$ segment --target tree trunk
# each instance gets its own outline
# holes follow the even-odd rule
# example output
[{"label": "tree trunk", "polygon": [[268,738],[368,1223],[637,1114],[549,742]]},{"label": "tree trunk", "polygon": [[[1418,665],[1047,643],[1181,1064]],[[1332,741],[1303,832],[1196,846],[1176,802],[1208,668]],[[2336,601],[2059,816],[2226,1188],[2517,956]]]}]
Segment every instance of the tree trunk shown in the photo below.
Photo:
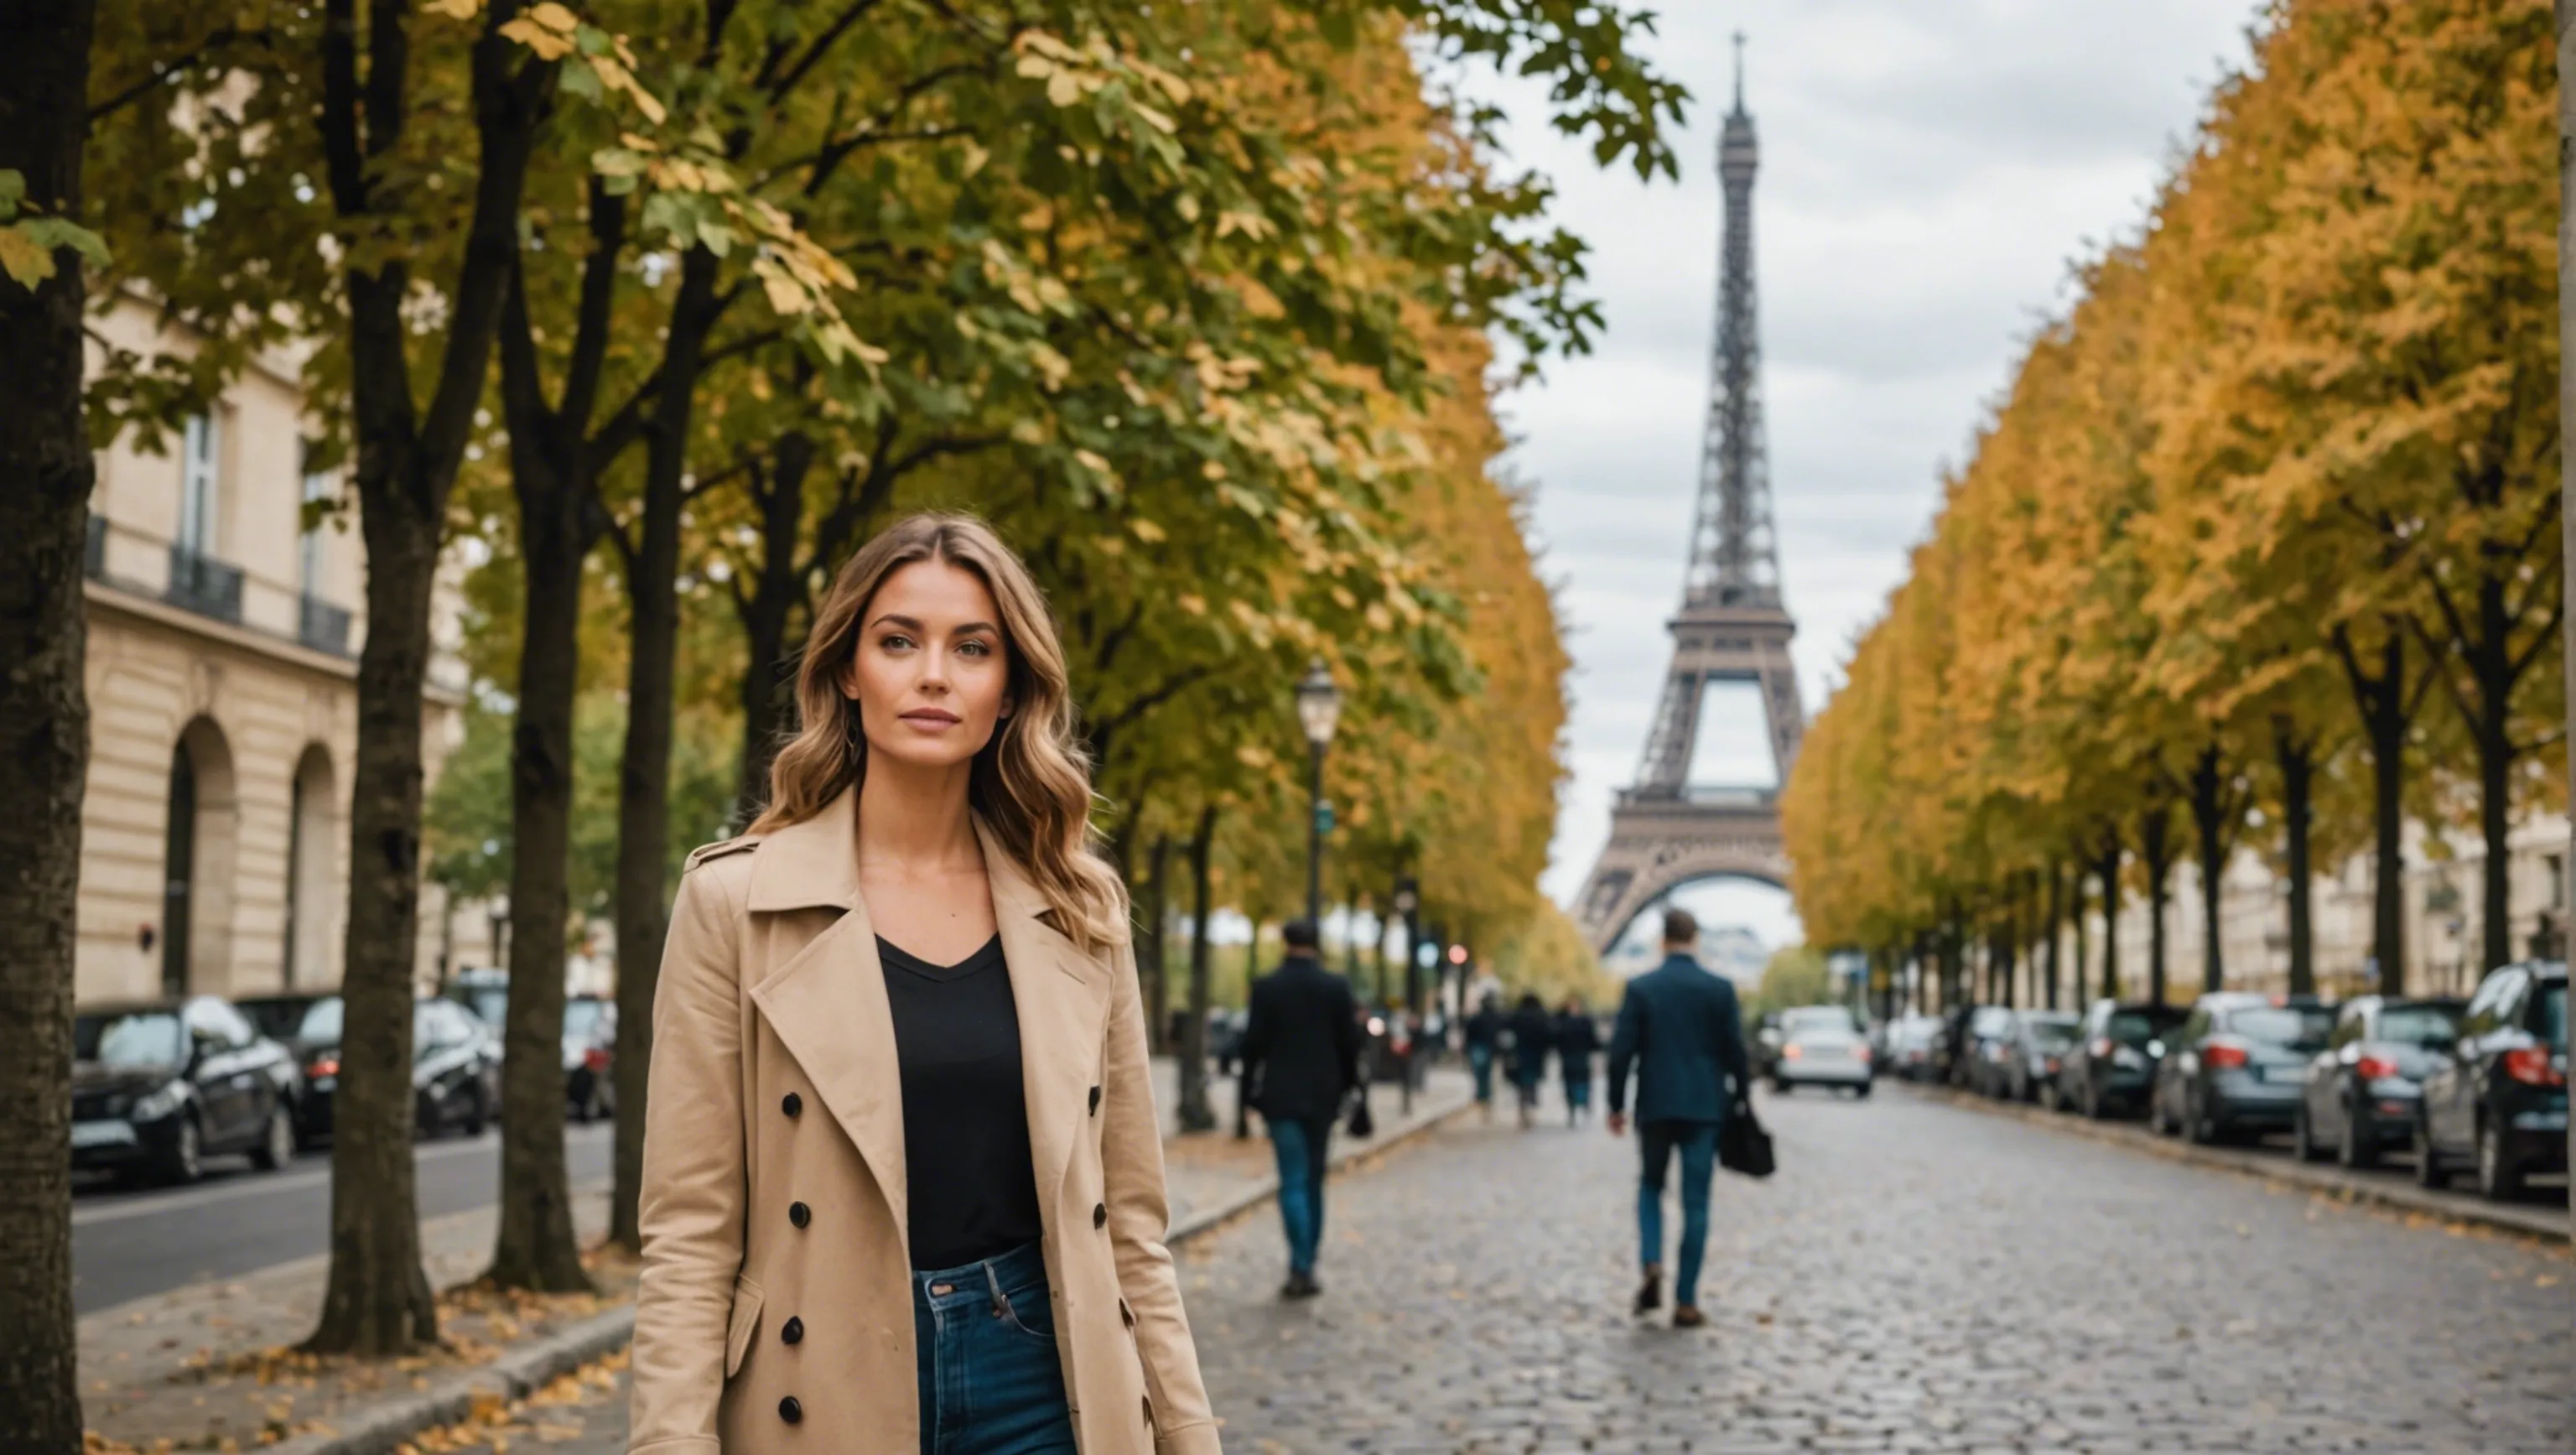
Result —
[{"label": "tree trunk", "polygon": [[2149,990],[2147,999],[2159,1005],[2165,1003],[2168,983],[2168,940],[2167,931],[2170,869],[2174,855],[2170,837],[2171,822],[2168,807],[2161,801],[2141,818],[2141,859],[2147,873],[2150,910]]},{"label": "tree trunk", "polygon": [[2371,989],[2392,997],[2406,993],[2405,862],[2403,850],[2405,750],[2409,726],[2404,693],[2404,638],[2392,628],[2383,650],[2383,671],[2369,691],[2356,671],[2355,690],[2362,695],[2366,743],[2371,757],[2374,847],[2373,957],[2377,974]]},{"label": "tree trunk", "polygon": [[2190,801],[2197,834],[2199,873],[2204,925],[2204,992],[2216,992],[2223,988],[2224,978],[2221,938],[2223,881],[2228,848],[2228,795],[2218,748],[2213,743],[2200,750],[2190,778]]},{"label": "tree trunk", "polygon": [[677,582],[694,402],[709,333],[721,308],[716,299],[718,260],[702,246],[684,255],[647,442],[647,461],[637,542],[626,576],[631,618],[627,718],[621,759],[615,921],[618,952],[618,1046],[614,1064],[617,1106],[610,1237],[621,1247],[640,1250],[638,1212],[651,1055],[651,1021],[668,913],[669,802],[679,605]]},{"label": "tree trunk", "polygon": [[2074,938],[2070,983],[2075,1008],[2081,1011],[2089,1007],[2090,998],[2087,988],[2088,961],[2090,956],[2089,927],[2085,918],[2087,897],[2085,886],[2089,870],[2079,848],[2071,878],[2068,907]]},{"label": "tree trunk", "polygon": [[[498,1287],[552,1290],[588,1287],[573,1241],[563,1130],[567,1090],[559,1061],[565,1000],[564,938],[571,924],[568,884],[577,681],[584,570],[596,533],[586,434],[597,368],[574,367],[559,411],[548,402],[522,269],[514,271],[505,306],[498,353],[524,590],[521,650],[512,743],[512,913],[525,932],[513,936],[502,1089],[501,1219],[490,1278]],[[581,359],[604,357],[625,203],[593,187],[591,223],[597,246],[583,270],[583,307],[574,350]]]},{"label": "tree trunk", "polygon": [[1216,805],[1203,806],[1196,832],[1187,847],[1193,886],[1192,932],[1186,1017],[1179,1047],[1179,1125],[1183,1132],[1205,1132],[1217,1124],[1208,1100],[1207,1063],[1207,1015],[1210,993],[1210,920],[1212,912],[1211,862]]},{"label": "tree trunk", "polygon": [[801,563],[805,479],[816,453],[812,438],[800,430],[790,430],[773,447],[768,481],[752,493],[761,518],[762,557],[750,593],[735,596],[747,646],[746,667],[739,689],[743,723],[735,823],[746,827],[767,804],[771,765],[779,748],[798,726],[794,690],[796,655],[788,640],[792,617],[807,601],[808,590]]},{"label": "tree trunk", "polygon": [[2291,731],[2276,733],[2276,752],[2284,784],[2284,829],[2288,880],[2289,994],[2310,996],[2316,992],[2313,953],[2310,847],[2312,807],[2311,792],[2315,763],[2310,745]]},{"label": "tree trunk", "polygon": [[[437,1341],[436,1311],[420,1260],[413,1147],[412,1008],[418,934],[425,680],[431,655],[429,623],[447,503],[479,407],[508,281],[515,267],[519,202],[551,66],[520,65],[521,47],[499,33],[522,8],[512,0],[489,5],[470,63],[479,155],[463,262],[446,298],[445,336],[427,409],[414,403],[412,344],[423,336],[407,311],[415,290],[406,262],[344,273],[355,487],[366,554],[366,635],[358,666],[343,983],[343,1071],[335,1091],[330,1274],[310,1352],[388,1356],[413,1352]],[[354,0],[327,0],[321,50],[327,103],[317,111],[338,217],[357,224],[377,215],[375,167],[397,152],[410,103],[398,71],[360,69]],[[395,67],[405,55],[403,11],[373,10],[366,45],[380,67]]]},{"label": "tree trunk", "polygon": [[2476,689],[2470,736],[2477,757],[2480,829],[2484,852],[2481,876],[2481,969],[2490,971],[2512,961],[2510,886],[2511,773],[2519,753],[2511,738],[2511,699],[2515,675],[2511,669],[2503,582],[2489,574],[2478,582],[2477,602],[2482,639],[2465,655]]},{"label": "tree trunk", "polygon": [[[2561,186],[2558,242],[2559,322],[2562,358],[2570,356],[2571,341],[2576,341],[2576,85],[2561,84],[2558,99]],[[2576,454],[2561,449],[2561,499],[2562,563],[2576,560],[2576,510],[2568,507],[2576,495]],[[2556,0],[2558,75],[2576,78],[2576,0]],[[2576,611],[2562,618],[2562,662],[2567,702],[2576,706]],[[2560,370],[2560,437],[2564,441],[2576,427],[2576,370]],[[2576,836],[2576,753],[2568,754],[2570,830]],[[2576,853],[2569,854],[2566,863],[2568,903],[2576,904]],[[2576,1167],[2576,1119],[2569,1119],[2567,1136],[2570,1167]]]},{"label": "tree trunk", "polygon": [[514,429],[512,455],[520,506],[520,546],[526,599],[512,753],[512,939],[502,1075],[499,1226],[489,1278],[499,1287],[559,1292],[588,1289],[573,1232],[564,1132],[567,1091],[561,1053],[566,994],[566,935],[571,923],[568,886],[575,698],[585,538],[579,481],[565,477],[543,446]]},{"label": "tree trunk", "polygon": [[2044,994],[2046,1007],[2052,1010],[2060,1008],[2062,923],[2065,910],[2063,863],[2053,856],[2046,871],[2046,938],[2044,948]]},{"label": "tree trunk", "polygon": [[2103,925],[2103,949],[2099,995],[2116,1000],[2120,995],[2118,916],[2120,912],[2120,890],[2119,875],[2123,848],[2114,829],[2106,833],[2100,847],[2095,869],[2100,882]]},{"label": "tree trunk", "polygon": [[[77,257],[58,249],[55,276],[30,291],[0,278],[0,469],[0,685],[0,1109],[0,1339],[0,1449],[30,1455],[77,1455],[84,1447],[73,1295],[69,1135],[77,895],[89,739],[83,585],[88,509],[95,477],[82,403],[84,278]],[[29,199],[51,214],[79,219],[93,0],[27,0],[0,25],[0,168],[20,173]]]},{"label": "tree trunk", "polygon": [[1167,833],[1157,835],[1150,851],[1146,899],[1146,923],[1140,936],[1139,961],[1145,983],[1141,988],[1149,1018],[1149,1044],[1157,1054],[1169,1054],[1169,993],[1167,967],[1168,901],[1168,872],[1172,841]]}]

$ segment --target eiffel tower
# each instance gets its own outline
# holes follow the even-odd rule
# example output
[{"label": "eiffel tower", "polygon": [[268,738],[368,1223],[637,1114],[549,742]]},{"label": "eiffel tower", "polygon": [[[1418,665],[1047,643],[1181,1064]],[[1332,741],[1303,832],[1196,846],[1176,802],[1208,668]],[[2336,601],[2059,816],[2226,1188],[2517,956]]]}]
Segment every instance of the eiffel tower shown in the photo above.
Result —
[{"label": "eiffel tower", "polygon": [[1782,601],[1760,393],[1756,292],[1753,273],[1752,190],[1760,149],[1743,97],[1743,34],[1736,35],[1735,108],[1725,118],[1718,152],[1724,199],[1722,269],[1709,397],[1683,604],[1668,626],[1674,638],[1674,657],[1634,784],[1616,796],[1610,837],[1578,901],[1577,918],[1591,942],[1605,955],[1638,912],[1681,885],[1716,876],[1739,876],[1785,886],[1787,867],[1780,840],[1775,789],[1690,782],[1691,769],[1711,684],[1752,684],[1759,692],[1778,782],[1785,782],[1800,744],[1805,717],[1788,647],[1796,628]]}]

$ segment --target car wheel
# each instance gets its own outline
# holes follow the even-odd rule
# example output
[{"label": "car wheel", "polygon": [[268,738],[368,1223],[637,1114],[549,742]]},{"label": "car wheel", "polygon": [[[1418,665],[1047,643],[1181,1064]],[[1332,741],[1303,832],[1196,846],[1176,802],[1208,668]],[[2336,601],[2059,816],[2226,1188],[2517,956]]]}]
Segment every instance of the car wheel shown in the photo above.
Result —
[{"label": "car wheel", "polygon": [[2321,1160],[2321,1153],[2313,1138],[2310,1118],[2305,1106],[2301,1105],[2294,1112],[2292,1136],[2294,1160],[2301,1163],[2311,1163]]},{"label": "car wheel", "polygon": [[2448,1174],[2430,1137],[2427,1122],[2420,1114],[2412,1130],[2412,1144],[2415,1160],[2415,1180],[2418,1186],[2428,1189],[2441,1189],[2448,1184]]},{"label": "car wheel", "polygon": [[2480,1193],[2490,1201],[2507,1202],[2519,1200],[2525,1191],[2525,1179],[2522,1167],[2511,1159],[2504,1145],[2501,1129],[2490,1121],[2480,1127],[2478,1142],[2478,1181]]},{"label": "car wheel", "polygon": [[1853,1095],[1856,1100],[1865,1100],[1871,1095],[1872,1087],[1870,1083],[1863,1083],[1853,1087]]},{"label": "car wheel", "polygon": [[161,1163],[162,1180],[173,1185],[187,1185],[198,1181],[202,1174],[202,1134],[193,1112],[182,1112],[171,1148]]},{"label": "car wheel", "polygon": [[2359,1171],[2374,1166],[2378,1159],[2378,1140],[2375,1127],[2366,1129],[2360,1114],[2347,1107],[2340,1138],[2336,1150],[2336,1161],[2343,1169]]},{"label": "car wheel", "polygon": [[255,1165],[264,1170],[284,1170],[292,1165],[296,1154],[296,1139],[293,1120],[283,1100],[274,1103],[260,1142],[250,1153]]},{"label": "car wheel", "polygon": [[469,1139],[481,1137],[489,1121],[489,1111],[481,1091],[477,1089],[468,1093],[468,1107],[462,1123],[462,1134]]}]

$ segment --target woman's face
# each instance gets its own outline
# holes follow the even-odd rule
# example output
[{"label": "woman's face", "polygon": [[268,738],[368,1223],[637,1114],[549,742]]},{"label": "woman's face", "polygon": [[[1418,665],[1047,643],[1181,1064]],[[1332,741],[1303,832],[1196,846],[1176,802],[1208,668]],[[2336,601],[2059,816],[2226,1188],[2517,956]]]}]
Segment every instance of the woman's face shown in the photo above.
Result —
[{"label": "woman's face", "polygon": [[963,765],[992,740],[1000,722],[1011,710],[1007,648],[994,598],[977,574],[935,558],[905,565],[884,579],[863,614],[857,650],[842,689],[857,706],[870,755],[922,767]]}]

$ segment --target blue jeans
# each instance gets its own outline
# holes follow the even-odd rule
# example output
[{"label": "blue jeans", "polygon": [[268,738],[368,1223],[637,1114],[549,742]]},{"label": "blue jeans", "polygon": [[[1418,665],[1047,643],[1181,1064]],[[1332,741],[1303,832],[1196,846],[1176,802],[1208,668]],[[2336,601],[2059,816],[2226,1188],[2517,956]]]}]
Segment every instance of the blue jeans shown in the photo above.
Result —
[{"label": "blue jeans", "polygon": [[1077,1449],[1056,1344],[1053,1307],[1040,1244],[1032,1242],[1001,1256],[958,1268],[913,1273],[921,1455],[1074,1455]]},{"label": "blue jeans", "polygon": [[1661,1200],[1670,1156],[1677,1148],[1681,1156],[1681,1196],[1683,1219],[1675,1293],[1676,1303],[1694,1306],[1709,1224],[1709,1195],[1718,1138],[1718,1125],[1704,1122],[1654,1121],[1638,1126],[1643,1162],[1637,1207],[1643,1265],[1656,1265],[1662,1261],[1663,1233]]},{"label": "blue jeans", "polygon": [[1331,1121],[1268,1117],[1266,1123],[1274,1148],[1280,1185],[1277,1198],[1289,1251],[1291,1272],[1311,1275],[1315,1268],[1324,1222],[1324,1192]]},{"label": "blue jeans", "polygon": [[1468,1057],[1474,1081],[1474,1100],[1481,1105],[1492,1101],[1494,1052],[1490,1047],[1471,1045],[1468,1049]]}]

